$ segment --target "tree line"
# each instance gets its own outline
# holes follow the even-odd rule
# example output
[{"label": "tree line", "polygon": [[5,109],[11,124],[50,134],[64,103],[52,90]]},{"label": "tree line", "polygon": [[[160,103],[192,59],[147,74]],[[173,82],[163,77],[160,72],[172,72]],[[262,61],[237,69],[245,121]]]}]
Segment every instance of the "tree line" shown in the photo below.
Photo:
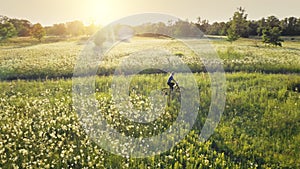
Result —
[{"label": "tree line", "polygon": [[[258,20],[248,20],[246,12],[244,8],[240,7],[227,22],[213,22],[211,25],[208,20],[198,17],[196,22],[191,22],[187,20],[169,21],[166,23],[161,22],[157,23],[147,23],[134,27],[135,32],[153,32],[159,34],[171,35],[176,37],[181,36],[187,37],[188,36],[192,37],[199,36],[199,28],[205,35],[210,35],[227,36],[228,41],[232,42],[241,37],[246,38],[253,36],[257,36],[261,37],[263,42],[267,44],[277,45],[281,46],[282,39],[280,39],[280,36],[295,36],[300,35],[300,18],[292,17],[288,17],[281,20],[274,16],[264,17]],[[80,21],[75,21],[64,23],[55,24],[51,26],[43,27],[40,23],[32,24],[30,21],[22,19],[12,19],[5,16],[0,16],[0,40],[1,40],[16,36],[22,37],[27,36],[32,36],[40,40],[44,35],[55,36],[70,36],[91,35],[97,31],[100,27],[93,24],[86,26]]]},{"label": "tree line", "polygon": [[96,32],[99,28],[99,26],[98,26],[93,23],[87,26],[84,25],[83,22],[79,21],[78,20],[64,23],[55,24],[51,26],[47,26],[43,27],[40,23],[36,23],[34,24],[27,20],[23,19],[10,18],[6,16],[1,16],[0,14],[0,41],[3,40],[13,37],[28,37],[32,36],[32,37],[37,39],[40,41],[45,35],[54,36],[62,36],[60,37],[72,36],[91,35]]},{"label": "tree line", "polygon": [[272,16],[264,17],[258,20],[247,20],[247,15],[244,8],[239,8],[237,12],[235,12],[233,17],[227,22],[214,22],[211,24],[209,24],[209,21],[205,19],[203,21],[199,16],[195,23],[201,31],[208,35],[214,35],[227,36],[229,27],[236,29],[238,34],[242,37],[247,38],[250,36],[262,36],[264,28],[270,28],[279,27],[282,36],[300,36],[300,18],[292,17],[288,17],[281,20],[276,17],[277,16]]},{"label": "tree line", "polygon": [[300,36],[300,18],[292,17],[285,18],[281,20],[274,16],[263,17],[262,19],[256,20],[248,20],[247,18],[248,16],[244,8],[240,7],[234,13],[232,18],[227,22],[213,22],[211,25],[208,20],[198,17],[196,22],[182,21],[170,21],[167,23],[152,23],[144,24],[135,28],[139,33],[142,29],[145,33],[147,30],[151,30],[159,34],[165,34],[175,36],[194,36],[199,33],[199,31],[195,31],[195,27],[201,30],[204,34],[208,35],[227,36],[227,40],[230,42],[233,42],[241,37],[248,38],[252,36],[256,36],[261,37],[264,43],[273,45],[277,46],[281,46],[281,42],[283,41],[279,36]]},{"label": "tree line", "polygon": [[208,20],[198,17],[196,22],[182,21],[170,21],[167,23],[152,23],[144,24],[135,28],[139,33],[142,29],[144,31],[151,30],[159,34],[163,34],[167,33],[168,35],[177,36],[194,36],[200,32],[195,30],[195,27],[201,30],[204,34],[208,35],[227,36],[227,41],[232,42],[242,37],[244,38],[248,38],[251,36],[256,36],[261,37],[264,43],[273,45],[277,46],[281,46],[282,39],[280,39],[280,36],[295,36],[300,35],[300,18],[292,17],[285,18],[281,20],[274,16],[263,17],[262,19],[256,20],[248,20],[247,18],[248,16],[244,8],[239,7],[232,17],[228,22],[213,22],[211,25]]},{"label": "tree line", "polygon": [[196,24],[200,30],[207,34],[212,35],[226,35],[228,41],[232,42],[236,40],[240,37],[247,38],[251,36],[260,36],[264,43],[273,45],[278,46],[282,46],[281,42],[283,41],[279,36],[293,36],[300,35],[300,18],[293,17],[285,18],[281,20],[274,16],[270,16],[256,21],[247,19],[247,15],[244,8],[240,7],[234,14],[232,18],[227,22],[215,22],[211,25],[207,23],[209,22],[206,20],[201,21],[200,17]]}]

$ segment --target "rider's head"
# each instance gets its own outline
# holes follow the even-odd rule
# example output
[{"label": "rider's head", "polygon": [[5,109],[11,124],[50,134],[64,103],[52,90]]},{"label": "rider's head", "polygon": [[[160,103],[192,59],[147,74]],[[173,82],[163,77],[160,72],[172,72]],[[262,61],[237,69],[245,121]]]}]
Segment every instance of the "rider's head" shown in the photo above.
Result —
[{"label": "rider's head", "polygon": [[176,72],[171,72],[172,77],[175,73]]}]

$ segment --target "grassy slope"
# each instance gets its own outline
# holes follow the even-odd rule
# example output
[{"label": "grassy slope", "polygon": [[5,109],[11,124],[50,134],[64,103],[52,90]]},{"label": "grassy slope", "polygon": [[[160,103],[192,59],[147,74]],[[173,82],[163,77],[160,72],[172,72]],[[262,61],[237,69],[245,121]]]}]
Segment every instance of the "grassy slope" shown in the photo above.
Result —
[{"label": "grassy slope", "polygon": [[[38,44],[30,46],[20,47],[20,43],[11,43],[8,45],[0,46],[0,79],[30,79],[64,77],[71,77],[73,72],[76,59],[80,52],[84,47],[84,42],[74,41],[65,41],[52,43]],[[251,72],[282,73],[300,73],[300,42],[296,41],[288,41],[284,43],[282,48],[278,47],[269,47],[262,44],[257,40],[242,39],[231,44],[223,40],[212,40],[212,45],[216,50],[220,58],[224,60],[224,69],[228,72],[240,72],[238,71]],[[187,48],[183,46],[180,42],[168,39],[135,38],[131,43],[122,43],[113,48],[102,60],[98,74],[103,75],[112,74],[117,66],[121,58],[127,57],[139,51],[150,49],[154,51],[158,49],[168,49],[170,53],[178,56],[196,72],[205,70],[198,58]]]},{"label": "grassy slope", "polygon": [[[203,143],[197,141],[197,136],[192,133],[187,139],[171,150],[160,156],[144,159],[134,159],[128,160],[113,155],[104,151],[90,142],[79,125],[76,114],[72,106],[71,90],[72,80],[40,81],[22,81],[0,82],[1,101],[0,105],[1,129],[0,139],[4,141],[0,146],[0,150],[5,150],[0,157],[2,167],[13,164],[23,164],[42,167],[52,162],[58,167],[65,167],[69,164],[80,166],[89,166],[87,159],[89,155],[91,165],[99,165],[106,168],[110,166],[118,167],[123,166],[135,167],[140,166],[182,166],[193,165],[196,169],[200,164],[204,166],[225,167],[233,168],[235,166],[246,168],[258,166],[263,168],[276,166],[297,168],[299,163],[299,148],[300,134],[299,122],[300,94],[287,89],[291,81],[300,81],[299,76],[295,75],[271,75],[236,73],[227,75],[227,98],[226,107],[219,125],[209,142]],[[209,77],[205,74],[194,75],[198,83],[201,99],[201,107],[195,129],[201,128],[209,109],[210,99]],[[140,75],[131,83],[144,93],[149,93],[152,88],[145,88],[143,84],[147,82],[148,86],[154,87],[163,84],[166,77],[162,75]],[[96,84],[97,97],[103,108],[112,106],[108,96],[111,77],[102,77],[97,79]],[[115,119],[107,119],[116,128],[122,129],[122,124],[116,123]],[[144,97],[137,96],[134,100],[139,104],[144,104]],[[111,108],[110,112],[116,119],[117,111]],[[48,159],[39,165],[35,163],[41,159]],[[190,156],[195,158],[186,158]]]},{"label": "grassy slope", "polygon": [[[104,151],[89,141],[76,121],[77,117],[71,105],[71,80],[22,81],[0,82],[1,99],[0,106],[1,122],[0,167],[6,167],[14,164],[32,166],[44,169],[51,161],[59,168],[73,164],[79,167],[93,165],[100,167],[143,167],[147,166],[158,167],[158,165],[177,167],[192,165],[196,168],[200,165],[224,168],[242,167],[247,168],[258,166],[263,168],[270,167],[284,167],[299,168],[299,145],[300,139],[299,118],[299,93],[291,90],[300,83],[299,75],[276,75],[236,73],[232,74],[227,73],[227,103],[222,119],[215,133],[207,143],[200,143],[193,134],[175,148],[163,155],[145,159],[127,159],[118,157]],[[71,77],[76,57],[84,46],[81,42],[72,40],[53,43],[37,44],[28,43],[23,46],[18,42],[0,46],[0,80],[18,78],[31,79],[51,77]],[[232,44],[218,40],[211,41],[218,52],[220,57],[225,60],[224,68],[228,71],[271,72],[278,73],[299,72],[300,48],[299,41],[286,41],[283,48],[267,47],[254,40],[242,39]],[[177,43],[169,40],[137,38],[131,43],[125,43],[113,49],[104,61],[106,71],[118,64],[118,59],[140,50],[143,50],[145,46],[156,48],[168,46],[174,54],[179,53],[183,54],[182,59],[188,62],[194,61],[192,55]],[[210,101],[209,92],[209,78],[205,75],[196,75],[201,94],[201,104],[202,108],[199,113],[207,114]],[[102,77],[97,80],[99,99],[108,94],[110,77]],[[137,80],[148,81],[150,85],[157,85],[157,81],[164,83],[166,77],[159,75],[148,76],[142,75]],[[200,128],[205,119],[199,117],[195,128]],[[146,94],[150,88],[142,88]],[[195,158],[186,158],[192,154]],[[128,48],[131,44],[135,48]],[[41,159],[47,159],[44,163]],[[89,164],[88,158],[92,159]]]}]

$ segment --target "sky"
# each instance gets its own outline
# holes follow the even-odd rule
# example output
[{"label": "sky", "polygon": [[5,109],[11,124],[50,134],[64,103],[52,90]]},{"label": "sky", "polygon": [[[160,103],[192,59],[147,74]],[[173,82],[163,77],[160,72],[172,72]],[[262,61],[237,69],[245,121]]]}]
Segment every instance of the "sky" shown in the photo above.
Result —
[{"label": "sky", "polygon": [[245,8],[248,15],[248,19],[255,20],[272,15],[273,15],[281,19],[287,17],[293,16],[300,17],[300,1],[298,0],[244,0],[149,0],[69,0],[0,0],[0,15],[4,15],[11,18],[26,19],[34,23],[40,23],[45,26],[49,26],[58,23],[63,23],[77,20],[81,20],[87,25],[93,22],[97,24],[105,25],[115,21],[123,17],[141,13],[159,13],[168,14],[185,20],[196,21],[197,16],[203,19],[208,19],[210,23],[217,21],[228,21],[233,15],[237,8],[241,6]]}]

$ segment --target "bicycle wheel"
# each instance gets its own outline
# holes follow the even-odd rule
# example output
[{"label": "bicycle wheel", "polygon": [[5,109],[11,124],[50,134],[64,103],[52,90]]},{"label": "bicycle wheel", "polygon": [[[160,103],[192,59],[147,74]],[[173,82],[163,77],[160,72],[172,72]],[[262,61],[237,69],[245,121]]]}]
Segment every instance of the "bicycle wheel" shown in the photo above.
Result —
[{"label": "bicycle wheel", "polygon": [[170,89],[168,88],[162,88],[161,91],[163,95],[169,95],[170,91]]}]

